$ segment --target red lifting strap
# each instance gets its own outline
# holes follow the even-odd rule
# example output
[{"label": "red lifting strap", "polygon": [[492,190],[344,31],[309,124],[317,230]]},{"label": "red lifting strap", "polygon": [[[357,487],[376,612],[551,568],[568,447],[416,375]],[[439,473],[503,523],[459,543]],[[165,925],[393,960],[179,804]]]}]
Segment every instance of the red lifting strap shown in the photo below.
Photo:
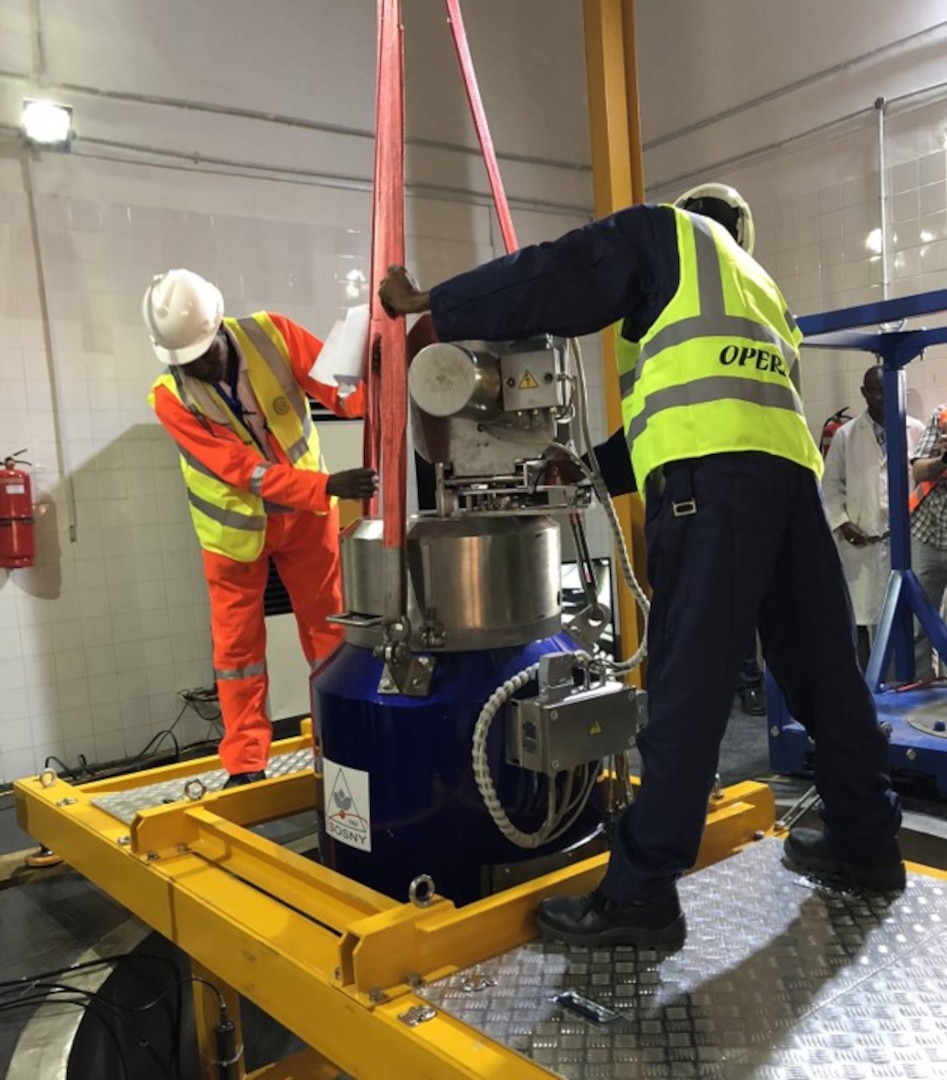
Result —
[{"label": "red lifting strap", "polygon": [[[388,318],[377,295],[388,266],[404,263],[404,101],[403,32],[400,0],[378,0],[378,60],[370,314],[370,358],[364,445],[365,466],[380,469],[384,548],[405,547],[406,515],[407,344],[404,317]],[[446,0],[449,22],[507,253],[517,250],[518,245],[466,37],[459,0]],[[436,339],[429,317],[417,322],[411,334],[411,352]],[[369,502],[367,513],[377,515],[377,499]]]},{"label": "red lifting strap", "polygon": [[446,0],[449,22],[463,78],[493,197],[495,207],[507,253],[517,250],[518,244],[500,173],[493,143],[490,133],[466,36],[459,0]]},{"label": "red lifting strap", "polygon": [[[404,101],[403,48],[400,0],[379,0],[378,62],[370,314],[370,348],[369,401],[365,435],[366,463],[370,467],[382,466],[383,547],[404,548],[406,517],[406,478],[407,372],[405,318],[392,319],[385,313],[378,298],[378,288],[389,266],[404,263]],[[368,512],[376,513],[374,504]]]}]

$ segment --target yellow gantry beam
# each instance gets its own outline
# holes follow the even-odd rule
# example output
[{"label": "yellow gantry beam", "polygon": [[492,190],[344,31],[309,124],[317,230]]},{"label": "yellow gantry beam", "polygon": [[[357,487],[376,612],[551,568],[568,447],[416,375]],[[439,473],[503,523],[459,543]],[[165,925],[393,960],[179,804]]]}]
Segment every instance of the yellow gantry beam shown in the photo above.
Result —
[{"label": "yellow gantry beam", "polygon": [[[331,1066],[358,1076],[390,1076],[395,1062],[398,1074],[422,1078],[539,1078],[550,1074],[444,1013],[411,1028],[401,1018],[409,1008],[425,1004],[413,991],[421,984],[484,960],[534,939],[533,913],[540,897],[588,890],[601,879],[607,856],[600,856],[459,909],[442,897],[426,908],[397,902],[266,840],[237,823],[268,819],[277,805],[301,806],[300,791],[314,792],[309,774],[301,774],[140,812],[130,830],[138,836],[163,813],[160,850],[133,847],[128,826],[91,802],[103,785],[73,786],[55,778],[19,780],[15,790],[20,824],[31,836],[60,853],[70,865],[183,950],[229,994],[232,990],[251,1000],[302,1039],[314,1052],[263,1071],[261,1076],[323,1078]],[[726,790],[711,804],[701,862],[713,861],[733,852],[773,825],[773,795],[764,785],[743,784]],[[181,778],[180,766],[139,774],[134,781],[141,786]]]},{"label": "yellow gantry beam", "polygon": [[[583,0],[595,213],[598,218],[644,199],[644,188],[635,53],[634,0]],[[623,496],[615,500],[615,508],[639,580],[647,587],[643,523],[643,505],[639,496]],[[609,434],[622,427],[621,401],[615,359],[613,331],[609,330],[602,337],[607,429]],[[617,589],[622,652],[629,656],[637,649],[640,639],[638,612],[629,589]]]}]

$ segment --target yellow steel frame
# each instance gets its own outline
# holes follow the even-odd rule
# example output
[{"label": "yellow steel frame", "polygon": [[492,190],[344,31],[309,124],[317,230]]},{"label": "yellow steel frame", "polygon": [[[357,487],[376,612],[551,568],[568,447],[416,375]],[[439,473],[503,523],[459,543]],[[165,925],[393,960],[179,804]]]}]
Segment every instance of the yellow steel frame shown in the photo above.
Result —
[{"label": "yellow steel frame", "polygon": [[[183,950],[235,1003],[237,993],[251,1000],[303,1040],[312,1049],[257,1073],[271,1080],[333,1077],[339,1069],[364,1078],[396,1074],[425,1078],[539,1078],[549,1073],[443,1013],[412,1028],[398,1017],[424,1002],[414,991],[423,984],[517,946],[535,937],[532,913],[542,896],[589,890],[604,873],[604,854],[459,909],[441,897],[425,908],[396,901],[275,844],[242,826],[316,808],[321,793],[314,775],[304,773],[140,811],[129,828],[92,802],[99,796],[168,780],[182,780],[220,766],[210,758],[76,787],[50,775],[18,781],[14,788],[20,825],[33,837],[62,855],[71,866]],[[765,785],[746,783],[724,790],[711,804],[700,864],[726,857],[773,825],[773,796]],[[208,1078],[212,1077],[213,1016],[207,1015],[206,997],[195,998]],[[274,753],[285,753],[310,744],[310,734],[274,745]]]},{"label": "yellow steel frame", "polygon": [[[583,0],[589,115],[596,217],[602,217],[645,198],[636,68],[634,0]],[[638,577],[647,588],[643,504],[639,495],[617,497],[614,507]],[[622,426],[621,401],[614,351],[614,334],[610,329],[602,335],[603,371],[606,399],[607,432],[611,433]],[[638,615],[633,597],[626,588],[617,592],[623,654],[630,655],[639,644]]]}]

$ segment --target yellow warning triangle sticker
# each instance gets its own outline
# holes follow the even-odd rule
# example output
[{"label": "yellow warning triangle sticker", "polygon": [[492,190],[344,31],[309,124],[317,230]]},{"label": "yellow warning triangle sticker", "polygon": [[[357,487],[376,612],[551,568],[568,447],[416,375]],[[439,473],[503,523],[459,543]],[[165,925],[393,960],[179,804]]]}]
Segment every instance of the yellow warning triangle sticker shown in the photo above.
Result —
[{"label": "yellow warning triangle sticker", "polygon": [[526,370],[519,384],[518,389],[523,390],[530,390],[538,388],[539,384],[529,370]]},{"label": "yellow warning triangle sticker", "polygon": [[596,735],[601,734],[602,730],[600,723],[597,720],[592,722],[589,732],[590,735]]}]

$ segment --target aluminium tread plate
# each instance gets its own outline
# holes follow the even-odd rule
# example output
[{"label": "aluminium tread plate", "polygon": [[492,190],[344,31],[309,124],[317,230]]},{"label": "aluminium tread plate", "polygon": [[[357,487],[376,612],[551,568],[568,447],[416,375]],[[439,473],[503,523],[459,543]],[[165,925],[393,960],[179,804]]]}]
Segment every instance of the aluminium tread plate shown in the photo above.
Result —
[{"label": "aluminium tread plate", "polygon": [[[781,841],[767,838],[731,858],[684,878],[679,885],[689,927],[685,948],[673,955],[631,948],[591,949],[533,942],[429,985],[423,992],[430,1003],[566,1080],[915,1080],[947,1077],[947,882],[911,873],[907,891],[900,897],[866,897],[819,888],[781,865]],[[569,989],[619,1015],[598,1024],[562,1007],[555,998]]]},{"label": "aluminium tread plate", "polygon": [[[203,773],[141,786],[99,796],[90,800],[93,805],[130,826],[137,812],[167,804],[190,800],[186,787],[197,779],[203,784],[203,794],[215,793],[222,789],[228,778],[228,773],[221,768]],[[268,761],[266,771],[268,779],[313,770],[313,753],[311,749],[303,749],[288,753],[273,755]],[[200,788],[194,788],[196,794]]]}]

